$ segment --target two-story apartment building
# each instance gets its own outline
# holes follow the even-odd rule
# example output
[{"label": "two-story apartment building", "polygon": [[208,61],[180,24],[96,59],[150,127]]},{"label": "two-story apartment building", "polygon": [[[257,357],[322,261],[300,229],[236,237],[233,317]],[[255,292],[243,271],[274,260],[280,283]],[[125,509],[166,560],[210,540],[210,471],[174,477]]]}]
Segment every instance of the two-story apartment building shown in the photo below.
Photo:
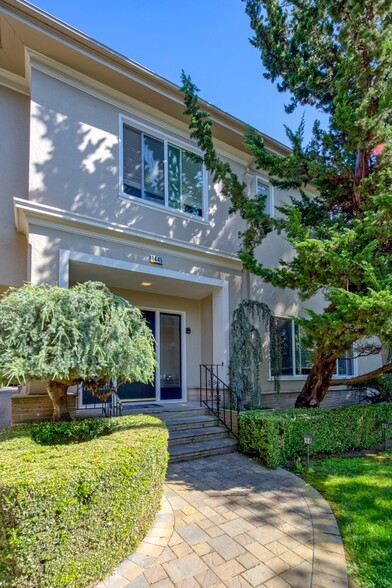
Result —
[{"label": "two-story apartment building", "polygon": [[[232,312],[245,297],[267,302],[275,313],[283,318],[288,342],[279,401],[273,399],[274,385],[265,361],[263,394],[271,394],[269,403],[292,404],[307,374],[294,344],[295,331],[290,317],[302,311],[295,292],[274,289],[244,271],[237,256],[242,219],[229,213],[229,204],[205,170],[196,145],[190,139],[180,88],[29,4],[18,0],[0,0],[0,126],[1,130],[0,183],[0,293],[27,280],[35,284],[46,282],[66,287],[81,281],[98,279],[142,309],[156,337],[158,366],[154,386],[128,388],[128,398],[150,402],[194,399],[199,385],[199,364],[207,363],[221,364],[227,372],[230,350],[230,325]],[[249,185],[249,194],[264,190],[269,208],[289,196],[272,187],[266,175],[252,168],[252,158],[243,148],[244,123],[208,104],[214,123],[214,134],[219,153]],[[291,255],[286,242],[271,235],[260,254],[274,260]],[[286,153],[288,148],[264,135],[267,147],[277,153]],[[342,375],[362,368],[357,362],[344,362],[337,368]],[[314,300],[314,307],[323,302]]]}]

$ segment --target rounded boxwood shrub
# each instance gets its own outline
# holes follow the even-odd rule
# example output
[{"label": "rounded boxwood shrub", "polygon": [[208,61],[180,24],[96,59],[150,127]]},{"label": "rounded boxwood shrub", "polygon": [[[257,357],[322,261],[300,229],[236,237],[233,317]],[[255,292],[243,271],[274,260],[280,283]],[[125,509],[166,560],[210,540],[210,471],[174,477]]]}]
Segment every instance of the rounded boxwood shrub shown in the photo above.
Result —
[{"label": "rounded boxwood shrub", "polygon": [[331,454],[354,449],[368,448],[381,443],[383,436],[380,422],[386,420],[391,421],[390,434],[392,430],[392,403],[385,404],[348,406],[335,408],[299,409],[243,412],[239,416],[239,441],[242,452],[250,454],[255,454],[265,461],[267,467],[274,468],[284,465],[287,461],[307,454],[303,439],[304,434],[309,433],[313,435],[313,442],[310,448],[311,455],[324,454]]},{"label": "rounded boxwood shrub", "polygon": [[145,414],[108,419],[88,419],[66,423],[45,423],[15,426],[0,433],[0,586],[11,588],[83,588],[107,575],[117,564],[133,551],[148,529],[159,506],[167,465],[167,428],[160,420]]}]

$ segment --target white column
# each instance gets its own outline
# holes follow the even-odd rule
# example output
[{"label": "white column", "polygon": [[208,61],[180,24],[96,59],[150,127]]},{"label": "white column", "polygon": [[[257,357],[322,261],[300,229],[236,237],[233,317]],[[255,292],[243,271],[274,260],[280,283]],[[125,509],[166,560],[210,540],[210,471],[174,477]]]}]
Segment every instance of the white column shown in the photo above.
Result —
[{"label": "white column", "polygon": [[59,276],[58,283],[59,287],[64,288],[69,288],[69,266],[70,252],[67,250],[63,250],[59,249]]},{"label": "white column", "polygon": [[228,284],[226,281],[221,288],[214,288],[213,293],[213,323],[212,327],[213,339],[213,343],[212,347],[213,353],[213,364],[224,364],[223,374],[228,374],[229,352],[229,334],[230,326],[229,305]]}]

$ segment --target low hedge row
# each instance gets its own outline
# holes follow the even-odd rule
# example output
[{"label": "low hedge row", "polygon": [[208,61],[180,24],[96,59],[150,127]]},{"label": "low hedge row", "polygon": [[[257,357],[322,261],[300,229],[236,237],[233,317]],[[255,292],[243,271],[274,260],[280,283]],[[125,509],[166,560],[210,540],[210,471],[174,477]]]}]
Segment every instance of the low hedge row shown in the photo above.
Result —
[{"label": "low hedge row", "polygon": [[[44,423],[40,425],[20,425],[0,432],[0,585],[9,588],[82,588],[105,576],[136,547],[150,525],[159,506],[167,465],[167,430],[165,425],[156,418],[144,415],[137,415],[111,419],[85,419],[82,424],[59,425]],[[77,442],[92,436],[92,440]],[[65,443],[68,435],[72,443]]]},{"label": "low hedge row", "polygon": [[239,442],[243,452],[250,454],[256,454],[263,459],[268,467],[273,468],[283,465],[289,460],[302,456],[306,454],[303,438],[304,434],[309,433],[313,435],[313,442],[310,448],[310,455],[323,454],[332,454],[352,449],[367,448],[380,443],[383,438],[380,422],[385,419],[391,422],[389,436],[392,431],[392,403],[367,406],[354,406],[334,408],[280,410],[264,411],[251,411],[239,414]]}]

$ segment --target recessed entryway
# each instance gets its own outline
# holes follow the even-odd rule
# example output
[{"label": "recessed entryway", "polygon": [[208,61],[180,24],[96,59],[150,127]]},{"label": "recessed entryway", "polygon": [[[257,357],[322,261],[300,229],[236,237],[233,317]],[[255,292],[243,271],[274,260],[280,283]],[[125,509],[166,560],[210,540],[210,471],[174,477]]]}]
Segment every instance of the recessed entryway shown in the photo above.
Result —
[{"label": "recessed entryway", "polygon": [[[192,268],[192,273],[150,265],[117,260],[107,257],[66,250],[59,250],[59,285],[66,288],[75,283],[90,280],[102,281],[113,291],[128,300],[143,311],[155,337],[158,366],[154,381],[147,385],[139,383],[126,384],[119,388],[120,399],[132,402],[178,402],[193,398],[199,383],[199,364],[205,362],[228,366],[229,332],[229,282],[225,279],[202,275],[199,267]],[[79,404],[86,404],[81,398]],[[92,397],[88,404],[93,404]]]}]

